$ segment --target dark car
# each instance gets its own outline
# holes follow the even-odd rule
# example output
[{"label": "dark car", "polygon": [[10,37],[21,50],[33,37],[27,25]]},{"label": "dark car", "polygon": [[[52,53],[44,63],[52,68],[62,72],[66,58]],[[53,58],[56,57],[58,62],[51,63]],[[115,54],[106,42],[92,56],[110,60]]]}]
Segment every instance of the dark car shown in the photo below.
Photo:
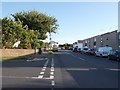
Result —
[{"label": "dark car", "polygon": [[77,52],[77,47],[75,47],[74,49],[73,47],[73,52]]},{"label": "dark car", "polygon": [[77,52],[81,53],[79,52],[81,52],[81,48],[77,48]]},{"label": "dark car", "polygon": [[120,61],[120,50],[114,50],[110,51],[110,54],[108,55],[108,59],[111,60],[115,60]]},{"label": "dark car", "polygon": [[90,49],[88,52],[88,54],[92,55],[96,55],[95,54],[96,49],[94,48]]}]

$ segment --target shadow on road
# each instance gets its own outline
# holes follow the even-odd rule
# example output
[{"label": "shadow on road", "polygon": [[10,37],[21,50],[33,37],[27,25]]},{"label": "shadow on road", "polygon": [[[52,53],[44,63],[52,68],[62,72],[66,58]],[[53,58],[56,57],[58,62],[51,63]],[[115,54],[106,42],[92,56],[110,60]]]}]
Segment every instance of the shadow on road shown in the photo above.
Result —
[{"label": "shadow on road", "polygon": [[2,67],[12,67],[10,68],[15,67],[42,67],[47,59],[45,58],[47,57],[44,57],[39,54],[35,54],[33,55],[32,53],[31,55],[27,55],[27,57],[25,56],[23,56],[19,58],[20,57],[16,58],[15,58],[12,60],[2,62]]}]

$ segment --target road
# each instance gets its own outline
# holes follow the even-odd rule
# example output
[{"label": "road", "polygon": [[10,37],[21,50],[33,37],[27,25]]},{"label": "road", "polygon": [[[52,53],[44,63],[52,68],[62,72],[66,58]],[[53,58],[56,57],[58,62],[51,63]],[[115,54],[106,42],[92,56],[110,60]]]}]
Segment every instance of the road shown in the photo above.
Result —
[{"label": "road", "polygon": [[40,88],[48,88],[52,90],[53,90],[56,88],[70,88],[75,90],[76,87],[79,90],[79,88],[83,89],[98,88],[107,88],[115,90],[115,89],[118,90],[117,87],[118,89],[118,71],[120,71],[118,68],[119,63],[115,61],[108,60],[107,58],[103,58],[87,55],[78,53],[74,53],[70,51],[58,51],[60,52],[55,52],[53,58],[47,59],[46,57],[45,59],[39,58],[34,58],[34,60],[14,61],[4,62],[2,65],[2,77],[1,75],[2,80],[2,84],[3,90],[5,89],[3,88],[12,88],[12,90],[16,88],[21,88],[20,90],[23,88],[30,88],[37,89],[37,88],[40,90]]}]

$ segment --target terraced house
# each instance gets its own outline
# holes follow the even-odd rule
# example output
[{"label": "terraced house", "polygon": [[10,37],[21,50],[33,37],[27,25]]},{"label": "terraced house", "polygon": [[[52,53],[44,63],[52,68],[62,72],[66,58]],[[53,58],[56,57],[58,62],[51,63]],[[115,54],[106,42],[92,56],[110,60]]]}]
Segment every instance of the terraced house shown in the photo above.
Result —
[{"label": "terraced house", "polygon": [[119,49],[120,47],[120,31],[116,30],[113,30],[115,31],[105,33],[103,34],[92,37],[82,40],[83,42],[83,47],[87,46],[89,48],[95,48],[109,46],[107,47],[112,47],[114,49]]}]

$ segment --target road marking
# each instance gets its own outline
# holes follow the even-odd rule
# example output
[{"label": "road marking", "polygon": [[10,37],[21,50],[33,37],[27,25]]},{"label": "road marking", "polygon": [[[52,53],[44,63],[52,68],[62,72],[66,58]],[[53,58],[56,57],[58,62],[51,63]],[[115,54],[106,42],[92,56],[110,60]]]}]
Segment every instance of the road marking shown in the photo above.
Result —
[{"label": "road marking", "polygon": [[37,77],[31,77],[31,79],[40,79]]},{"label": "road marking", "polygon": [[47,59],[49,58],[44,58]]},{"label": "road marking", "polygon": [[97,70],[97,68],[90,68],[90,70]]},{"label": "road marking", "polygon": [[12,76],[0,76],[0,77],[5,78],[14,78],[27,79],[40,79],[37,77],[24,77]]},{"label": "road marking", "polygon": [[69,68],[66,70],[76,70],[85,71],[89,71],[91,69],[85,68]]},{"label": "road marking", "polygon": [[46,72],[40,72],[40,74],[44,74]]},{"label": "road marking", "polygon": [[55,85],[55,81],[51,81],[51,85],[54,86]]},{"label": "road marking", "polygon": [[42,76],[39,75],[39,77],[24,77],[12,76],[0,76],[0,78],[12,78],[25,79],[47,79],[45,80],[49,79],[47,80],[53,80],[54,78],[53,77],[49,78],[51,77],[46,78]]},{"label": "road marking", "polygon": [[29,77],[32,79],[40,79],[51,80],[49,79],[53,80],[50,78],[43,78],[33,77]]},{"label": "road marking", "polygon": [[51,66],[52,67],[54,67],[54,59],[52,57]]},{"label": "road marking", "polygon": [[0,76],[0,77],[5,78],[32,78],[30,77],[24,77],[12,76]]},{"label": "road marking", "polygon": [[86,60],[82,58],[78,58],[81,60],[86,61]]},{"label": "road marking", "polygon": [[48,60],[47,60],[44,65],[45,68],[48,64]]},{"label": "road marking", "polygon": [[27,62],[32,61],[28,59],[27,61],[26,59]]},{"label": "road marking", "polygon": [[68,54],[69,54],[71,53],[65,52],[63,53]]},{"label": "road marking", "polygon": [[[45,74],[44,70],[45,71],[47,67],[46,67],[48,64],[48,60],[47,60],[44,65],[40,73],[40,76],[39,74],[37,78],[40,79],[42,79],[44,74]],[[42,74],[42,75],[41,76],[41,74]]]},{"label": "road marking", "polygon": [[50,79],[54,79],[54,76],[52,75],[50,75]]},{"label": "road marking", "polygon": [[51,69],[54,69],[54,67],[51,67]]},{"label": "road marking", "polygon": [[52,67],[54,67],[54,64],[51,64]]},{"label": "road marking", "polygon": [[52,57],[51,66],[51,70],[50,75],[50,79],[52,79],[51,84],[53,87],[55,85],[54,76],[54,59]]},{"label": "road marking", "polygon": [[45,71],[47,69],[43,68],[42,71]]},{"label": "road marking", "polygon": [[42,71],[46,71],[45,70],[47,67],[49,61],[47,60],[44,65],[42,69]]},{"label": "road marking", "polygon": [[44,60],[48,60],[48,58],[33,58],[35,59],[30,60],[32,59],[25,60],[28,62],[37,61]]},{"label": "road marking", "polygon": [[46,67],[42,67],[45,69],[46,69]]},{"label": "road marking", "polygon": [[75,57],[77,56],[73,55],[71,56]]},{"label": "road marking", "polygon": [[114,71],[120,71],[120,69],[116,69],[108,68],[104,68],[106,69]]},{"label": "road marking", "polygon": [[55,72],[50,72],[51,75],[55,74],[53,73]]},{"label": "road marking", "polygon": [[54,71],[54,68],[51,68],[51,71]]},{"label": "road marking", "polygon": [[39,75],[38,78],[41,79],[43,78],[43,75]]},{"label": "road marking", "polygon": [[45,64],[44,67],[47,67],[47,64]]}]

